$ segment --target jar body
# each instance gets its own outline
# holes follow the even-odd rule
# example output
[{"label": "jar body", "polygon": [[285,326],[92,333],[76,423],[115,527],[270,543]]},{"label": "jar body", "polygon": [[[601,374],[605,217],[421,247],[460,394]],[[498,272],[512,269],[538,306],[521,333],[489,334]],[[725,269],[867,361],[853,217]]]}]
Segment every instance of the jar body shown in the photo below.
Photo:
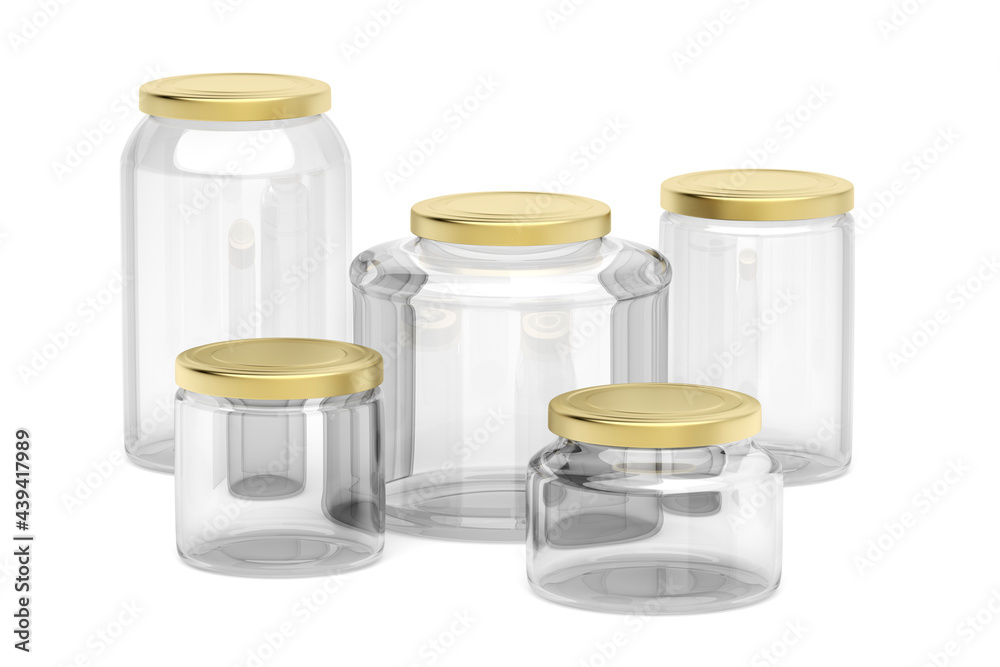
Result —
[{"label": "jar body", "polygon": [[560,438],[533,458],[528,469],[528,577],[534,590],[547,599],[578,608],[634,614],[692,613],[749,605],[770,595],[780,582],[781,560],[782,482],[779,462],[749,439],[723,445],[674,449],[608,447]]},{"label": "jar body", "polygon": [[187,563],[205,570],[237,575],[272,577],[317,576],[354,568],[374,561],[381,553],[384,541],[384,473],[381,450],[381,391],[377,389],[341,397],[288,401],[232,399],[205,395],[181,389],[176,395],[176,532],[178,552]]},{"label": "jar body", "polygon": [[851,457],[852,417],[853,273],[854,269],[853,220],[850,214],[807,220],[783,221],[736,221],[700,219],[668,212],[661,219],[661,247],[676,269],[671,309],[670,381],[720,386],[753,395],[764,405],[762,432],[754,440],[780,459],[787,484],[808,483],[834,477],[846,471]]},{"label": "jar body", "polygon": [[173,471],[173,359],[183,350],[213,341],[273,336],[345,339],[350,332],[347,279],[350,241],[350,162],[344,141],[324,115],[303,118],[255,122],[216,122],[147,117],[131,136],[122,159],[123,206],[125,445],[129,458],[141,465],[166,472]]},{"label": "jar body", "polygon": [[351,275],[355,290],[355,341],[381,351],[384,357],[387,412],[387,521],[389,528],[434,537],[494,541],[524,540],[524,472],[532,452],[550,437],[546,426],[548,400],[565,391],[590,384],[664,379],[666,372],[666,316],[670,266],[654,251],[608,237],[563,245],[506,247],[457,245],[418,238],[391,242],[362,253],[353,263]]}]

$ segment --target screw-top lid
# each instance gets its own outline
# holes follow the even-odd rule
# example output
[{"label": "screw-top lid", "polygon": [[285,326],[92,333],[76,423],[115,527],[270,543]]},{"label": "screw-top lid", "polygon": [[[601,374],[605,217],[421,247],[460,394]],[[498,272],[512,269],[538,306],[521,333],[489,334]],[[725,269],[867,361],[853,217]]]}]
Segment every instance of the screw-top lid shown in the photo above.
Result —
[{"label": "screw-top lid", "polygon": [[524,246],[551,245],[578,242],[606,236],[610,231],[610,208],[602,202],[581,196],[535,192],[478,192],[443,196],[421,201],[411,208],[411,230],[415,235],[437,241],[469,245]]},{"label": "screw-top lid", "polygon": [[264,338],[220,342],[192,348],[177,356],[175,368],[176,382],[181,388],[202,394],[233,398],[267,400],[287,400],[317,398],[346,395],[369,390],[381,384],[383,379],[383,360],[379,353],[369,348],[339,341],[301,338]]},{"label": "screw-top lid", "polygon": [[719,220],[776,221],[818,218],[848,213],[854,207],[854,187],[849,181],[833,176],[812,172],[768,169],[748,170],[728,169],[690,173],[665,180],[661,185],[661,205],[663,209],[682,215]]},{"label": "screw-top lid", "polygon": [[311,78],[289,75],[250,73],[217,73],[174,76],[152,81],[142,85],[139,92],[139,108],[146,114],[176,119],[210,121],[262,121],[305,117],[323,113],[331,109],[331,90],[328,84]]},{"label": "screw-top lid", "polygon": [[575,390],[558,396],[549,403],[548,424],[551,432],[567,439],[594,444],[627,448],[682,448],[724,444],[741,440],[757,434],[761,428],[761,405],[755,398],[739,392],[714,387],[686,384],[647,383],[605,385]]}]

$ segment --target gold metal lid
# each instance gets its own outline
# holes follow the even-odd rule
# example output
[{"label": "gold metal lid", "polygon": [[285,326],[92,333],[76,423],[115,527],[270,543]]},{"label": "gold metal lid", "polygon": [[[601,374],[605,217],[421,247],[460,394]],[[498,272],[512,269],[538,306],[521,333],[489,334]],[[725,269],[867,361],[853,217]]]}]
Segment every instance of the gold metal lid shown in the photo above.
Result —
[{"label": "gold metal lid", "polygon": [[329,85],[321,81],[301,76],[253,73],[217,73],[175,76],[152,81],[141,85],[139,93],[139,107],[145,114],[176,119],[210,121],[261,121],[305,117],[323,113],[331,109],[331,91]]},{"label": "gold metal lid", "polygon": [[589,240],[606,236],[610,231],[610,208],[602,202],[581,196],[535,192],[478,192],[443,196],[421,201],[411,208],[411,231],[417,236],[441,242],[474,245],[509,246],[530,246],[562,244]]},{"label": "gold metal lid", "polygon": [[241,399],[284,400],[319,398],[352,394],[378,387],[383,379],[383,360],[379,353],[366,347],[332,340],[300,338],[263,338],[220,342],[192,348],[177,356],[175,368],[176,382],[181,388],[202,394]]},{"label": "gold metal lid", "polygon": [[576,390],[558,396],[549,403],[548,422],[550,431],[567,439],[594,444],[627,448],[683,448],[723,444],[738,441],[756,435],[761,430],[761,405],[755,398],[739,392],[714,387],[686,384],[647,383],[605,385]]},{"label": "gold metal lid", "polygon": [[698,172],[672,177],[661,184],[661,205],[664,210],[688,216],[723,220],[776,221],[818,218],[848,213],[854,207],[854,187],[849,181],[836,177],[813,172],[763,169],[757,170],[728,169]]}]

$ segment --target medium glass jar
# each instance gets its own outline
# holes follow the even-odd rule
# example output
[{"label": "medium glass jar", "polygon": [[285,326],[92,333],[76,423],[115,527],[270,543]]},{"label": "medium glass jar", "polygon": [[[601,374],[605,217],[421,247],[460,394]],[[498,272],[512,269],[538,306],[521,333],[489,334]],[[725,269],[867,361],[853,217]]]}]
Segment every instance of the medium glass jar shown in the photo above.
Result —
[{"label": "medium glass jar", "polygon": [[756,396],[768,409],[758,441],[781,461],[787,484],[810,483],[845,473],[852,456],[852,364],[854,255],[853,232],[853,186],[843,179],[809,172],[770,170],[719,170],[677,176],[662,183],[661,248],[675,269],[671,303],[670,381],[717,385]]},{"label": "medium glass jar", "polygon": [[369,348],[329,340],[276,338],[222,342],[193,348],[176,357],[176,434],[176,545],[184,561],[200,569],[229,574],[268,577],[318,576],[358,567],[379,558],[384,543],[384,476],[381,452],[381,356]]},{"label": "medium glass jar", "polygon": [[166,78],[145,84],[140,88],[140,109],[148,115],[131,136],[122,158],[124,305],[125,448],[130,458],[141,466],[168,472],[173,470],[173,359],[184,349],[216,341],[274,336],[298,336],[344,339],[350,335],[347,277],[350,247],[350,168],[347,147],[325,113],[330,107],[330,89],[326,83],[302,77],[261,74],[207,74]]},{"label": "medium glass jar", "polygon": [[745,606],[769,596],[780,582],[781,560],[782,480],[779,462],[751,439],[760,427],[761,405],[751,396],[712,387],[671,384],[619,384],[580,389],[554,398],[549,407],[549,427],[559,438],[532,459],[528,473],[528,577],[534,590],[548,600],[584,609],[635,614],[693,613]]},{"label": "medium glass jar", "polygon": [[545,405],[556,394],[590,383],[665,380],[667,296],[671,268],[655,250],[609,237],[610,209],[601,202],[577,196],[527,192],[490,192],[445,196],[417,203],[411,212],[411,230],[417,237],[386,243],[358,255],[350,271],[355,290],[355,340],[383,352],[386,367],[387,447],[387,524],[390,528],[427,536],[471,540],[520,541],[524,539],[524,476],[527,460],[547,434]]}]

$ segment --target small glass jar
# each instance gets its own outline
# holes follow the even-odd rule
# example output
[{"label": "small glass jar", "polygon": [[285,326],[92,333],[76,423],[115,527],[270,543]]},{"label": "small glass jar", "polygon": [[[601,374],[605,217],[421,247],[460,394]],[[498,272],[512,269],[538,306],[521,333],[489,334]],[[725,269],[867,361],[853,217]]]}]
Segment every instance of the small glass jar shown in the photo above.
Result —
[{"label": "small glass jar", "polygon": [[384,476],[381,452],[381,356],[369,348],[329,340],[276,338],[220,342],[187,350],[176,358],[176,433],[176,536],[179,555],[193,567],[220,573],[264,577],[320,576],[365,565],[380,557],[384,541]]},{"label": "small glass jar", "polygon": [[846,472],[852,450],[853,304],[854,260],[853,225],[853,185],[841,178],[808,172],[773,170],[721,170],[689,174],[669,179],[662,184],[661,248],[676,270],[671,296],[670,381],[721,386],[756,396],[768,409],[758,441],[781,461],[787,484],[817,482]]},{"label": "small glass jar", "polygon": [[485,192],[437,197],[413,206],[410,227],[416,237],[386,243],[358,255],[350,273],[355,290],[355,340],[382,352],[386,363],[387,445],[387,523],[390,529],[434,537],[491,541],[524,541],[524,476],[527,460],[547,434],[545,405],[558,394],[589,383],[666,380],[666,312],[670,267],[655,250],[609,237],[610,209],[603,203],[583,197],[529,192]]},{"label": "small glass jar", "polygon": [[124,302],[124,399],[125,449],[132,462],[167,473],[174,468],[173,359],[184,349],[221,340],[284,336],[347,339],[351,333],[347,270],[350,257],[350,161],[344,141],[324,112],[330,109],[330,88],[326,83],[303,77],[265,74],[206,74],[171,77],[142,85],[139,106],[147,115],[132,134],[122,158]]},{"label": "small glass jar", "polygon": [[549,427],[559,438],[532,458],[528,473],[528,577],[534,590],[548,600],[584,609],[635,614],[671,614],[721,610],[747,605],[768,597],[779,584],[781,565],[782,481],[779,462],[751,439],[760,427],[761,404],[750,396],[720,388],[675,384],[619,384],[580,389],[556,397],[549,405]]}]

